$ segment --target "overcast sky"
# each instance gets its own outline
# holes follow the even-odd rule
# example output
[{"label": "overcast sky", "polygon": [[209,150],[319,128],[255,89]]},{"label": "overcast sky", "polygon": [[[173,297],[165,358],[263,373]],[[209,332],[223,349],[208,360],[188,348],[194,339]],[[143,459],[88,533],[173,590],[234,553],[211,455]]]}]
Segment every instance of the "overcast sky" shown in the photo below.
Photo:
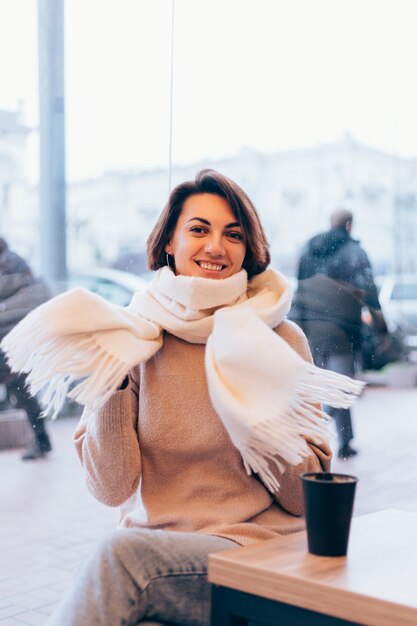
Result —
[{"label": "overcast sky", "polygon": [[[348,132],[364,143],[406,156],[417,156],[417,86],[415,65],[417,57],[417,1],[408,0],[175,0],[173,143],[174,162],[186,162],[233,154],[246,146],[268,152],[336,140]],[[91,177],[109,169],[166,165],[168,161],[169,132],[171,0],[66,0],[66,59],[67,167],[70,180]],[[37,0],[0,0],[0,107],[15,109],[18,99],[24,100],[27,122],[36,127],[38,116],[37,73]],[[28,163],[30,176],[36,178],[36,134],[32,135]]]}]

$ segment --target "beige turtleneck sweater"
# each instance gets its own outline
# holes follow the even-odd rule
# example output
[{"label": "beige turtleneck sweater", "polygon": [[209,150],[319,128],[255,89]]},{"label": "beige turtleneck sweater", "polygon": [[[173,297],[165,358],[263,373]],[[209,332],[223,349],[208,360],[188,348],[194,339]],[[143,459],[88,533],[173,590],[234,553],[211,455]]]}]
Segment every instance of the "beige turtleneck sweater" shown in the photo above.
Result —
[{"label": "beige turtleneck sweater", "polygon": [[[299,477],[302,472],[329,469],[331,452],[326,442],[309,441],[309,454],[295,467],[286,465],[279,478],[280,491],[272,495],[255,475],[247,476],[239,452],[234,448],[220,419],[211,405],[206,382],[204,360],[205,345],[191,344],[165,332],[163,346],[153,357],[130,372],[128,388],[115,393],[102,409],[86,419],[83,415],[74,434],[74,441],[84,468],[89,489],[98,500],[110,506],[120,506],[120,526],[198,532],[226,537],[242,544],[249,544],[303,528],[303,520],[299,518],[303,511],[301,482]],[[275,331],[306,360],[312,360],[304,334],[295,324],[285,320]]]}]

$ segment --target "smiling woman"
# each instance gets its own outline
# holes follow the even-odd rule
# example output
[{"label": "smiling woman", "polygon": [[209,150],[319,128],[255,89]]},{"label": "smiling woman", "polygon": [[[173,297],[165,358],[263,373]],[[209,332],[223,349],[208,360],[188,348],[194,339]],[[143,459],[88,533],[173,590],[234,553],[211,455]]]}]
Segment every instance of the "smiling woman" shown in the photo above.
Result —
[{"label": "smiling woman", "polygon": [[204,193],[190,196],[183,204],[183,209],[169,243],[165,247],[166,252],[174,258],[176,274],[181,274],[219,279],[229,277],[241,269],[244,260],[246,247],[241,227],[226,200],[216,195]]},{"label": "smiling woman", "polygon": [[203,170],[197,174],[195,181],[188,181],[178,185],[173,191],[148,240],[148,255],[150,268],[156,270],[166,265],[172,265],[177,274],[215,278],[228,278],[243,268],[250,278],[265,270],[270,261],[269,246],[255,206],[243,190],[235,183],[225,176],[212,170]]},{"label": "smiling woman", "polygon": [[45,399],[56,411],[66,394],[86,406],[73,438],[91,491],[100,502],[120,507],[120,530],[101,544],[54,615],[47,622],[49,626],[136,624],[148,619],[208,626],[211,593],[206,575],[208,554],[237,545],[253,543],[302,528],[303,500],[300,473],[329,470],[331,456],[326,426],[318,402],[331,400],[335,406],[350,404],[363,385],[313,366],[303,332],[284,318],[290,307],[291,287],[283,275],[269,268],[268,242],[253,203],[236,183],[212,170],[203,170],[193,179],[175,187],[148,241],[148,264],[157,272],[145,291],[136,292],[128,308],[119,307],[88,291],[77,289],[62,294],[25,318],[1,343],[13,367],[27,372],[32,391],[43,391]]}]

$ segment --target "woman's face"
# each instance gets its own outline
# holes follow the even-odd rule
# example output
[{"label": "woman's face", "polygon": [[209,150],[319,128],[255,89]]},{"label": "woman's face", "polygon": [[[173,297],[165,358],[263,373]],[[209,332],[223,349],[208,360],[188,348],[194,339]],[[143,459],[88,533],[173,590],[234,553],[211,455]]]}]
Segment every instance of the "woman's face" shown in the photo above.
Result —
[{"label": "woman's face", "polygon": [[192,195],[186,199],[169,243],[165,247],[165,251],[174,257],[176,273],[181,275],[219,279],[227,278],[240,271],[245,257],[246,247],[243,231],[226,200],[218,195],[207,193]]}]

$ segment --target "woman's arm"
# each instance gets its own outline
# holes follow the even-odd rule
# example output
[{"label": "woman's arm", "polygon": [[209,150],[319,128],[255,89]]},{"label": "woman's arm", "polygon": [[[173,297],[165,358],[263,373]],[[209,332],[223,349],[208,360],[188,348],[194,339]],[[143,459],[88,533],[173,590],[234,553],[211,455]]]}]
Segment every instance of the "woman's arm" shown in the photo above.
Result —
[{"label": "woman's arm", "polygon": [[73,437],[74,443],[84,469],[88,488],[97,500],[109,506],[119,506],[135,492],[141,475],[141,460],[137,429],[138,413],[138,381],[134,378],[139,370],[135,369],[130,373],[128,386],[116,392],[100,410],[87,416],[85,410]]},{"label": "woman's arm", "polygon": [[[308,450],[305,457],[296,465],[291,465],[280,459],[281,464],[284,465],[284,469],[278,477],[280,485],[279,492],[272,494],[282,507],[294,515],[303,515],[303,503],[302,484],[300,479],[300,475],[305,472],[329,471],[332,454],[330,447],[327,441],[314,441],[310,439],[307,440]],[[304,360],[312,362],[312,359],[307,340],[301,329],[295,324],[289,321],[285,321],[275,330]],[[314,406],[311,411],[321,409],[321,407]]]},{"label": "woman's arm", "polygon": [[274,498],[285,510],[294,515],[303,515],[304,510],[301,475],[305,472],[309,472],[330,471],[330,466],[332,454],[328,444],[324,442],[321,443],[308,441],[308,445],[309,453],[296,465],[291,465],[280,459],[280,461],[284,466],[284,470],[280,472],[279,479],[280,487],[278,492],[272,494]]}]

